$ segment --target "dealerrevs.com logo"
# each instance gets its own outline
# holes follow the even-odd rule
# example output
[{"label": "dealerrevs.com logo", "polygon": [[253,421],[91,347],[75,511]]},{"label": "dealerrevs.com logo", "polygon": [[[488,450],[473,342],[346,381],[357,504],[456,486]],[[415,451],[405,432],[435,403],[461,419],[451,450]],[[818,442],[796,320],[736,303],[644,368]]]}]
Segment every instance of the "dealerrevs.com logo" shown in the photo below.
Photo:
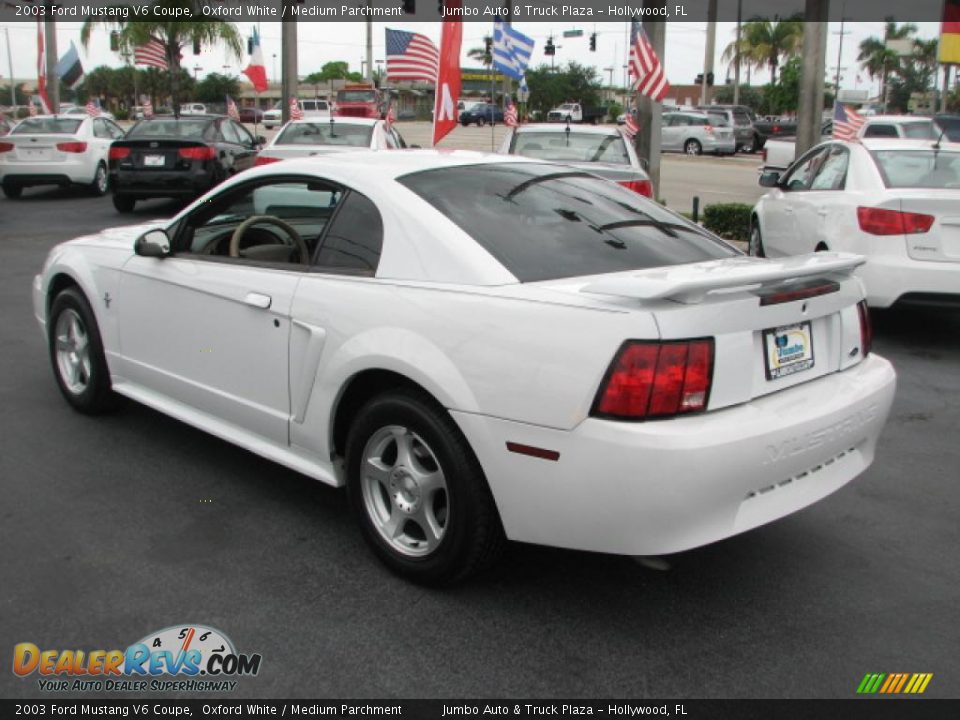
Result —
[{"label": "dealerrevs.com logo", "polygon": [[18,643],[14,648],[13,673],[22,678],[38,675],[38,689],[47,692],[105,691],[128,692],[151,691],[233,691],[238,684],[237,677],[258,675],[262,655],[237,653],[231,640],[221,632],[208,626],[183,624],[169,627],[148,635],[124,649],[101,650],[43,649],[31,642]]}]

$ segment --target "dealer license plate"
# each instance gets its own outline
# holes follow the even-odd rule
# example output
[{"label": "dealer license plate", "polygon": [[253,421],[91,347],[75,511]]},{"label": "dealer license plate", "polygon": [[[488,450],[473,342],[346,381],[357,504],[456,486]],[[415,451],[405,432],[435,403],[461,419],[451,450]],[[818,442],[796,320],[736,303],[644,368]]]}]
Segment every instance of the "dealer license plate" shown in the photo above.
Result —
[{"label": "dealer license plate", "polygon": [[814,366],[814,354],[811,321],[806,321],[801,323],[765,330],[764,335],[765,364],[767,380],[773,380],[804,371]]},{"label": "dealer license plate", "polygon": [[144,158],[144,166],[149,167],[163,167],[165,164],[165,156],[161,155],[145,155]]}]

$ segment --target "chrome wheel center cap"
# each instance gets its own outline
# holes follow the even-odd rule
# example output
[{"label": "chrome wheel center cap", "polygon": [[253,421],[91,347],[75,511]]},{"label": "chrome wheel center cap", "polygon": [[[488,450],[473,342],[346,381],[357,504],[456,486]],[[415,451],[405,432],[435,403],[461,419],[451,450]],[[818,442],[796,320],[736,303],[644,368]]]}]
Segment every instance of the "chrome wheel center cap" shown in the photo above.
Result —
[{"label": "chrome wheel center cap", "polygon": [[397,507],[405,513],[413,513],[418,509],[422,496],[418,482],[412,474],[403,467],[393,469],[390,475],[390,490]]}]

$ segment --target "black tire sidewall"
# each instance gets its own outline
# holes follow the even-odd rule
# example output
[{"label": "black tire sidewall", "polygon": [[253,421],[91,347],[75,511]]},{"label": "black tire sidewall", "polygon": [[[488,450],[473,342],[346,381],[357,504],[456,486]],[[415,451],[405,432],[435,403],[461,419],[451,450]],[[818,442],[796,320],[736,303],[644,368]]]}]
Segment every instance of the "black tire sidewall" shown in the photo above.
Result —
[{"label": "black tire sidewall", "polygon": [[[695,155],[699,156],[702,152],[702,145],[696,140],[691,139],[686,142],[684,146],[684,152],[689,155]],[[696,149],[696,152],[691,152],[687,149],[691,147]]]},{"label": "black tire sidewall", "polygon": [[[53,371],[58,387],[68,403],[80,412],[92,414],[110,409],[112,397],[111,382],[97,322],[92,309],[82,292],[74,286],[61,291],[52,302],[47,327],[48,349]],[[55,330],[58,316],[67,309],[72,309],[79,314],[87,333],[90,350],[91,376],[86,389],[80,394],[72,393],[65,385],[57,363]]]},{"label": "black tire sidewall", "polygon": [[[107,194],[110,189],[110,178],[109,173],[104,163],[100,162],[98,165],[92,182],[90,186],[91,192],[97,197],[101,197]],[[98,185],[98,176],[101,170],[102,170],[106,179],[106,184],[102,192]]]},{"label": "black tire sidewall", "polygon": [[[366,539],[380,559],[393,571],[415,581],[427,584],[442,584],[456,580],[466,572],[471,539],[476,535],[478,521],[477,506],[487,500],[489,493],[481,469],[472,452],[446,411],[416,393],[397,391],[374,398],[360,410],[349,434],[346,456],[348,498]],[[421,437],[430,447],[443,470],[447,486],[448,519],[444,536],[437,550],[427,557],[411,557],[403,555],[388,545],[370,519],[365,505],[359,472],[363,451],[371,436],[386,425],[402,425]]]},{"label": "black tire sidewall", "polygon": [[11,182],[4,182],[2,185],[2,189],[5,196],[11,199],[17,199],[21,197],[22,193],[22,187]]},{"label": "black tire sidewall", "polygon": [[125,213],[132,212],[135,206],[136,201],[132,198],[126,195],[118,194],[114,194],[112,200],[115,208],[118,212]]},{"label": "black tire sidewall", "polygon": [[[751,225],[748,246],[748,254],[757,257],[766,257],[763,246],[762,235],[759,225],[756,221]],[[754,232],[756,232],[757,239],[756,248],[754,248],[752,240]]]}]

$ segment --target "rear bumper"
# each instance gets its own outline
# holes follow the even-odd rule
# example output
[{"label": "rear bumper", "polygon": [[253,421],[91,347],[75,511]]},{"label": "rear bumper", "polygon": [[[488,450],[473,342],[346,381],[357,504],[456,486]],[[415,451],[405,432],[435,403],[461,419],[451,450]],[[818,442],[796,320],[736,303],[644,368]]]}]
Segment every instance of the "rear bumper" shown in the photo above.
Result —
[{"label": "rear bumper", "polygon": [[910,296],[943,297],[954,297],[960,303],[960,263],[919,261],[905,256],[870,254],[867,263],[857,271],[866,286],[868,304],[873,308],[888,308],[900,301],[910,301]]},{"label": "rear bumper", "polygon": [[[632,555],[667,554],[705,545],[772,521],[802,509],[842,487],[869,466],[894,396],[895,374],[889,362],[874,355],[854,367],[738,406],[693,417],[640,423],[623,423],[590,418],[568,432],[464,413],[453,413],[483,465],[508,536],[515,540],[583,550]],[[558,451],[561,457],[555,462],[507,452],[507,441]]]},{"label": "rear bumper", "polygon": [[4,182],[10,182],[23,187],[38,185],[55,185],[88,184],[93,181],[97,165],[84,162],[14,163],[7,163],[0,165],[0,179]]},{"label": "rear bumper", "polygon": [[192,170],[174,170],[142,171],[113,170],[109,175],[114,194],[145,198],[154,197],[194,197],[208,191],[213,185],[213,175],[208,169]]}]

